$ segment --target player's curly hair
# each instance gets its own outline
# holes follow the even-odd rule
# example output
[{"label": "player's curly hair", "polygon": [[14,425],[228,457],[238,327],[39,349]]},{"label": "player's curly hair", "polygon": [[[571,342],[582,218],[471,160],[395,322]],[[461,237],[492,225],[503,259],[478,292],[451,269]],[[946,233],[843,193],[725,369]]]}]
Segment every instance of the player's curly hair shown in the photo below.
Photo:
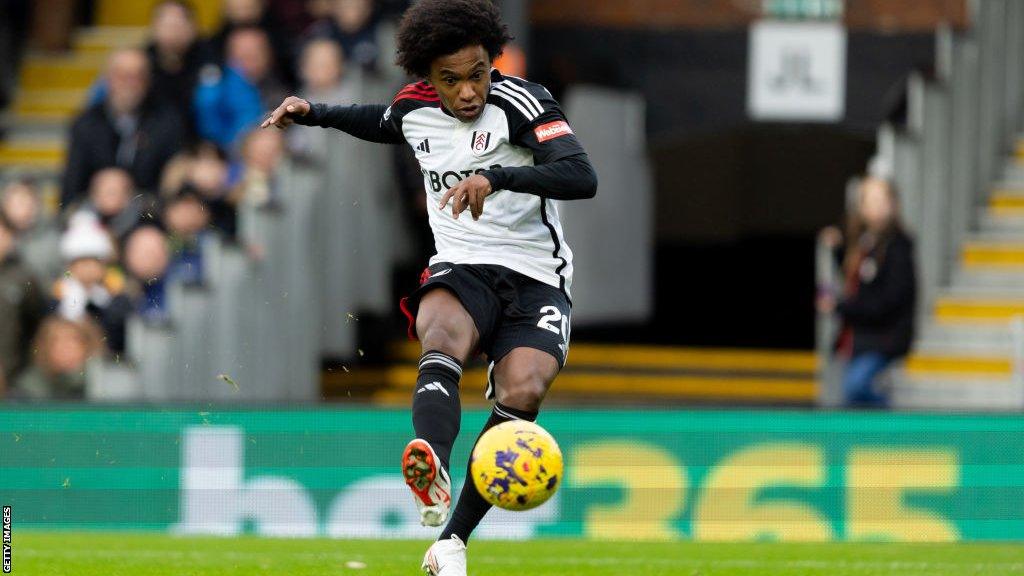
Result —
[{"label": "player's curly hair", "polygon": [[454,53],[467,46],[481,44],[492,60],[502,53],[504,45],[512,39],[495,5],[489,0],[418,0],[404,14],[397,33],[397,56],[396,63],[412,76],[424,78],[429,75],[430,65],[436,58]]}]

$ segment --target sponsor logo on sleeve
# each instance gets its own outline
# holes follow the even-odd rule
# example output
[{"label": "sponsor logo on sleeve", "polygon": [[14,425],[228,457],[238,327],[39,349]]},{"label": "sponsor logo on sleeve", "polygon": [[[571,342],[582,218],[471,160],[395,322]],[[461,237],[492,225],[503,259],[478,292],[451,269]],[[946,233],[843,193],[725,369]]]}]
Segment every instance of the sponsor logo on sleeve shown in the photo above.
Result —
[{"label": "sponsor logo on sleeve", "polygon": [[533,130],[539,143],[573,133],[571,128],[565,120],[558,120],[538,126]]}]

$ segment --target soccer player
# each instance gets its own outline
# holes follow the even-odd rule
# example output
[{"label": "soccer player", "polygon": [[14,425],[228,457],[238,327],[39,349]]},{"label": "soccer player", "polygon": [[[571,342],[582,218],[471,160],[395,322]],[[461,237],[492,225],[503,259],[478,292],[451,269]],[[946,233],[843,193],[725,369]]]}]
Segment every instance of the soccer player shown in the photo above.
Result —
[{"label": "soccer player", "polygon": [[596,194],[596,174],[556,101],[544,87],[515,77],[504,76],[491,66],[510,38],[496,8],[487,0],[419,0],[405,13],[398,31],[397,62],[412,76],[424,79],[401,89],[390,105],[326,106],[289,96],[261,125],[284,128],[291,123],[339,129],[366,141],[411,145],[422,169],[436,251],[421,279],[421,286],[401,303],[424,351],[411,407],[416,438],[408,444],[402,456],[402,471],[426,526],[447,525],[425,556],[422,569],[436,576],[466,575],[466,541],[490,507],[468,479],[450,516],[449,457],[461,423],[459,384],[465,362],[478,350],[490,360],[487,396],[496,401],[483,431],[511,419],[535,420],[546,392],[566,360],[570,336],[572,253],[564,239],[555,200],[589,199]]}]

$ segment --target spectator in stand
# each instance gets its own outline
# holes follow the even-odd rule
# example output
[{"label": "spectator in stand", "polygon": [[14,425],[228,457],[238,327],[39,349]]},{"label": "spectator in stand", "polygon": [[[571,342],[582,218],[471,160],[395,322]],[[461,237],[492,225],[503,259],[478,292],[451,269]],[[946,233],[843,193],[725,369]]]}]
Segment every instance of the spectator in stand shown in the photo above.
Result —
[{"label": "spectator in stand", "polygon": [[263,207],[273,202],[277,196],[275,177],[278,168],[284,157],[284,139],[282,131],[274,130],[253,130],[245,137],[242,153],[243,163],[241,177],[232,194],[233,203],[237,206]]},{"label": "spectator in stand", "polygon": [[167,166],[161,186],[161,197],[170,198],[187,186],[197,191],[203,200],[209,213],[211,227],[220,232],[227,240],[233,240],[236,232],[236,210],[229,196],[231,190],[230,169],[226,153],[214,144],[209,142],[202,142],[187,152],[179,155]]},{"label": "spectator in stand", "polygon": [[372,0],[334,0],[330,18],[314,24],[310,29],[309,35],[314,38],[326,37],[335,40],[342,46],[345,56],[351,64],[368,72],[376,72],[380,52],[377,36],[378,25]]},{"label": "spectator in stand", "polygon": [[291,38],[299,37],[306,30],[313,20],[311,9],[313,3],[309,0],[274,0],[266,5],[272,21],[279,23],[283,32]]},{"label": "spectator in stand", "polygon": [[170,251],[170,261],[168,275],[187,283],[198,284],[203,281],[202,241],[209,228],[210,222],[210,214],[200,192],[187,184],[175,195],[167,200],[163,213],[163,221],[168,233],[168,240]]},{"label": "spectator in stand", "polygon": [[291,92],[275,73],[273,52],[266,32],[256,27],[242,27],[232,31],[227,39],[226,54],[228,63],[241,73],[243,77],[259,91],[263,111],[272,109]]},{"label": "spectator in stand", "polygon": [[128,171],[138,186],[145,190],[155,190],[161,171],[166,163],[185,144],[186,132],[183,121],[173,107],[152,96],[149,91],[150,77],[148,60],[143,50],[123,49],[114,52],[109,58],[106,73],[106,93],[103,99],[89,107],[72,124],[62,196],[62,204],[65,209],[83,200],[92,175],[105,167],[118,166]]},{"label": "spectator in stand", "polygon": [[91,358],[102,355],[103,349],[101,330],[88,320],[74,321],[59,317],[50,317],[43,321],[33,344],[34,364],[16,379],[11,394],[12,398],[34,400],[65,400],[84,399],[86,379],[85,374],[86,365]]},{"label": "spectator in stand", "polygon": [[[308,42],[302,52],[300,63],[300,75],[302,83],[301,97],[311,102],[330,102],[334,105],[355,102],[358,96],[357,92],[358,74],[353,74],[346,71],[344,55],[340,45],[331,39],[321,38]],[[323,162],[326,157],[327,142],[330,135],[326,131],[304,126],[298,126],[286,133],[289,151],[297,156],[317,162]]]},{"label": "spectator in stand", "polygon": [[64,269],[59,253],[59,228],[52,219],[45,216],[40,196],[34,183],[26,179],[18,179],[8,183],[0,194],[0,212],[15,232],[16,238],[17,250],[24,263],[43,285],[48,285],[63,273]]},{"label": "spectator in stand", "polygon": [[293,48],[289,36],[278,24],[268,9],[266,0],[225,0],[223,4],[223,15],[222,26],[211,39],[211,43],[222,63],[227,63],[229,38],[236,29],[254,27],[263,30],[269,40],[274,57],[276,75],[282,78],[288,86],[294,86],[293,65]]},{"label": "spectator in stand", "polygon": [[[192,119],[192,100],[201,70],[206,66],[216,66],[217,56],[210,44],[199,37],[194,10],[191,5],[183,0],[162,0],[152,9],[151,40],[146,49],[152,72],[153,91],[173,103],[182,118]],[[190,126],[190,133],[196,132]]]},{"label": "spectator in stand", "polygon": [[43,291],[28,267],[23,264],[15,250],[15,238],[16,230],[4,216],[0,214],[0,320],[0,380],[12,381],[18,372],[27,364],[29,357],[29,345],[45,312],[45,299]]},{"label": "spectator in stand", "polygon": [[148,195],[140,194],[136,195],[133,182],[129,173],[121,168],[107,168],[98,172],[93,176],[89,191],[89,199],[82,207],[82,211],[94,214],[100,224],[120,245],[125,237],[134,227],[138,226],[143,217],[143,207],[150,203]]},{"label": "spectator in stand", "polygon": [[867,177],[858,188],[857,212],[849,216],[845,238],[838,228],[830,227],[822,231],[820,239],[842,254],[842,266],[846,284],[840,294],[820,294],[817,309],[824,313],[838,312],[843,326],[837,345],[837,353],[848,360],[843,378],[843,391],[847,405],[884,407],[888,400],[885,393],[876,389],[876,377],[894,360],[908,354],[913,337],[916,296],[915,264],[913,245],[901,222],[897,194],[891,182],[877,177]]},{"label": "spectator in stand", "polygon": [[224,149],[231,149],[240,135],[260,122],[264,113],[264,107],[258,87],[247,79],[244,73],[232,62],[222,66],[204,69],[194,95],[193,104],[194,117],[200,138],[213,142]]},{"label": "spectator in stand", "polygon": [[155,226],[147,225],[136,229],[129,236],[126,241],[123,260],[126,272],[133,283],[135,301],[134,308],[143,320],[151,322],[164,322],[169,318],[166,303],[166,289],[167,277],[170,261],[170,256],[165,233]]},{"label": "spectator in stand", "polygon": [[114,352],[123,352],[125,343],[125,325],[131,310],[131,301],[124,293],[125,282],[123,274],[115,267],[111,266],[115,253],[110,236],[92,213],[80,212],[71,219],[68,230],[61,239],[61,253],[67,265],[67,273],[54,284],[52,295],[54,299],[53,308],[58,315],[73,322],[91,318],[101,328],[107,347]]}]

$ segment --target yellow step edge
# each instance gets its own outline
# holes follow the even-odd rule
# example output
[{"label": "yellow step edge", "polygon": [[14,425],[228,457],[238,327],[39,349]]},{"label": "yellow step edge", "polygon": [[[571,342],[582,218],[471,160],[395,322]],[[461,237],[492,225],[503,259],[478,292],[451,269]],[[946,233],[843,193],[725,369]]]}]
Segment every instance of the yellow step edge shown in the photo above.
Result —
[{"label": "yellow step edge", "polygon": [[1024,189],[1018,190],[1000,189],[995,191],[989,199],[989,206],[992,208],[1024,208]]},{"label": "yellow step edge", "polygon": [[[130,29],[149,26],[153,8],[159,0],[95,0],[94,24],[104,30],[125,27]],[[197,22],[201,30],[206,33],[211,33],[217,29],[220,23],[222,10],[221,5],[224,0],[205,0],[198,2],[189,2],[194,7]]]},{"label": "yellow step edge", "polygon": [[77,113],[81,108],[76,106],[58,105],[39,104],[37,105],[25,105],[16,107],[15,112],[18,116],[25,119],[33,117],[47,119],[69,119]]},{"label": "yellow step edge", "polygon": [[989,215],[999,217],[1024,217],[1024,202],[1019,205],[990,206],[988,210]]},{"label": "yellow step edge", "polygon": [[[552,391],[602,395],[601,394],[695,398],[757,399],[767,401],[809,401],[815,399],[817,384],[813,378],[792,378],[780,379],[748,377],[649,375],[572,372],[562,372],[555,381]],[[411,391],[416,381],[418,370],[414,367],[395,367],[389,370],[388,381],[391,387]],[[482,392],[486,382],[486,370],[475,369],[463,374],[462,389],[470,393]]]},{"label": "yellow step edge", "polygon": [[24,89],[87,89],[100,74],[101,66],[98,62],[93,63],[76,60],[60,59],[45,60],[41,59],[29,60],[23,65],[20,77],[19,86]]},{"label": "yellow step edge", "polygon": [[40,158],[59,159],[63,158],[65,151],[63,147],[57,146],[53,147],[47,146],[34,147],[28,146],[10,146],[0,143],[0,158],[24,158],[33,159]]},{"label": "yellow step edge", "polygon": [[89,94],[89,90],[84,88],[74,89],[58,89],[49,88],[45,89],[25,89],[17,91],[15,102],[28,102],[35,103],[39,102],[56,103],[73,102],[77,104],[83,102]]},{"label": "yellow step edge", "polygon": [[988,321],[1007,322],[1016,316],[1024,315],[1024,299],[978,299],[938,298],[935,305],[935,317],[941,322]]},{"label": "yellow step edge", "polygon": [[85,88],[50,88],[46,89],[22,89],[18,91],[12,109],[18,120],[24,121],[41,120],[65,120],[84,108],[88,96],[89,90]]},{"label": "yellow step edge", "polygon": [[39,123],[45,123],[68,122],[76,112],[69,113],[64,111],[47,110],[49,111],[16,112],[13,119],[18,123],[22,124]]},{"label": "yellow step edge", "polygon": [[117,29],[111,29],[102,33],[85,33],[76,35],[72,43],[73,50],[77,53],[105,53],[119,48],[130,47],[141,47],[148,41],[149,35],[147,28],[121,27]]},{"label": "yellow step edge", "polygon": [[12,146],[8,143],[0,143],[0,166],[5,168],[14,167],[37,168],[56,170],[62,167],[65,157],[65,151],[61,145],[36,145],[38,146],[20,144]]},{"label": "yellow step edge", "polygon": [[8,158],[0,156],[0,168],[36,169],[56,172],[62,170],[64,164],[63,159],[39,158]]},{"label": "yellow step edge", "polygon": [[[720,370],[744,372],[776,372],[813,373],[817,368],[817,359],[812,351],[787,351],[679,348],[652,346],[583,344],[570,345],[568,365],[574,369],[586,366],[617,368]],[[414,362],[418,359],[421,351],[418,343],[408,342],[396,346],[395,355],[402,360]]]},{"label": "yellow step edge", "polygon": [[716,349],[679,349],[655,347],[603,345],[578,345],[570,347],[569,360],[572,366],[609,366],[626,368],[668,369],[729,370],[751,372],[777,371],[786,372],[815,372],[818,361],[812,352],[771,351]]},{"label": "yellow step edge", "polygon": [[333,369],[329,371],[321,372],[321,383],[324,389],[336,392],[345,390],[349,388],[358,389],[381,387],[386,386],[388,381],[388,372],[386,368],[378,368],[350,367],[347,372],[344,368]]},{"label": "yellow step edge", "polygon": [[1009,358],[980,357],[935,355],[911,355],[907,360],[904,367],[906,372],[911,374],[952,373],[960,374],[965,373],[993,376],[1010,376],[1013,371],[1013,361]]},{"label": "yellow step edge", "polygon": [[963,248],[961,258],[963,266],[968,267],[1011,267],[1024,266],[1024,243],[1009,242],[1005,243],[993,243],[967,242]]}]

